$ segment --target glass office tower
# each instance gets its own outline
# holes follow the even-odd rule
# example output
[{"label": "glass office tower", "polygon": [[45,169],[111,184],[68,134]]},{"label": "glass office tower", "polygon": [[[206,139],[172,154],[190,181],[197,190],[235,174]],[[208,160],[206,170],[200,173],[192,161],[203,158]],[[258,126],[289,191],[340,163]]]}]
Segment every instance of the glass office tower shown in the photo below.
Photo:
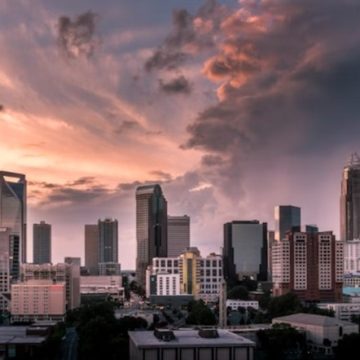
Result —
[{"label": "glass office tower", "polygon": [[340,208],[340,240],[351,240],[360,238],[360,159],[357,153],[353,153],[343,170],[341,187]]},{"label": "glass office tower", "polygon": [[160,186],[156,184],[157,185],[151,185],[138,187],[136,191],[136,230],[137,248],[136,271],[137,282],[142,286],[145,287],[145,274],[147,266],[150,265],[154,257],[167,257],[167,202],[163,194]]},{"label": "glass office tower", "polygon": [[16,253],[11,255],[13,257],[16,255],[18,259],[12,258],[15,263],[21,262],[26,263],[26,180],[25,175],[4,171],[0,171],[0,227],[10,229],[10,244]]},{"label": "glass office tower", "polygon": [[292,231],[301,231],[301,208],[289,205],[281,205],[275,207],[275,240],[283,240],[285,237],[287,232]]}]

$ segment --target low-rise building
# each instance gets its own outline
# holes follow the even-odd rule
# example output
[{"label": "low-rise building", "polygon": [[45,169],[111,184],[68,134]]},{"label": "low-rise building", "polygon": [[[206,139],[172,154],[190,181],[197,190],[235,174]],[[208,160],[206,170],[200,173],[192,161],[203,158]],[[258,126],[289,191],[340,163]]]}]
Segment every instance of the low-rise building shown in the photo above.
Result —
[{"label": "low-rise building", "polygon": [[122,276],[118,275],[113,276],[110,275],[106,276],[80,276],[80,291],[82,300],[85,298],[95,297],[94,298],[107,298],[111,297],[114,301],[123,302],[125,297],[124,290],[122,286]]},{"label": "low-rise building", "polygon": [[50,280],[56,283],[61,283],[65,282],[66,286],[66,309],[69,310],[80,306],[80,266],[74,263],[70,264],[66,263],[50,264],[33,264],[25,263],[20,266],[20,277],[22,282],[26,282],[30,280]]},{"label": "low-rise building", "polygon": [[327,354],[332,354],[332,348],[337,346],[338,342],[344,335],[358,332],[358,325],[353,323],[343,321],[330,317],[320,315],[301,313],[280,317],[272,319],[273,324],[285,323],[305,333],[309,350],[320,353]]},{"label": "low-rise building", "polygon": [[360,303],[321,303],[317,305],[320,309],[333,310],[336,318],[343,321],[351,321],[353,315],[355,316],[359,316],[360,314]]},{"label": "low-rise building", "polygon": [[351,303],[360,303],[360,287],[344,287],[343,290],[343,296],[344,302]]},{"label": "low-rise building", "polygon": [[45,342],[51,329],[44,327],[40,329],[33,326],[0,326],[0,359],[37,359],[42,358],[41,355],[42,346]]},{"label": "low-rise building", "polygon": [[222,266],[223,268],[221,255],[211,254],[206,257],[202,257],[198,249],[194,247],[189,247],[177,258],[154,258],[151,265],[146,272],[146,297],[155,296],[193,295],[196,300],[201,299],[207,302],[218,302],[221,287],[221,283],[223,279]]},{"label": "low-rise building", "polygon": [[12,284],[11,289],[11,322],[25,322],[39,320],[63,320],[65,315],[66,310],[65,306],[66,302],[66,290],[65,283],[58,283],[54,284],[51,280],[32,280],[22,283]]},{"label": "low-rise building", "polygon": [[343,287],[360,287],[360,272],[345,272],[343,278]]},{"label": "low-rise building", "polygon": [[223,360],[227,359],[238,360],[253,360],[255,343],[241,336],[237,335],[225,330],[217,330],[213,329],[203,330],[176,330],[174,331],[163,329],[164,330],[129,332],[130,342],[130,360],[187,360],[191,359],[204,360]]},{"label": "low-rise building", "polygon": [[230,299],[226,300],[226,307],[229,308],[230,306],[231,310],[238,310],[239,307],[242,307],[246,309],[249,307],[253,308],[257,310],[259,309],[259,303],[258,301],[248,300],[241,300],[233,299]]}]

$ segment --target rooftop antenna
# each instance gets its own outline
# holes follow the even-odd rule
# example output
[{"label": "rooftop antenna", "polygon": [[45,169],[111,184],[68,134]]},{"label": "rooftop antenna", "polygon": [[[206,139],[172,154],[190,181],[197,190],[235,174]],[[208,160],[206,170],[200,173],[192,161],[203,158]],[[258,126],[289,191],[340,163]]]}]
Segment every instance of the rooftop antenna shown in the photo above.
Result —
[{"label": "rooftop antenna", "polygon": [[347,163],[348,166],[353,167],[360,167],[360,158],[357,152],[353,152],[355,153],[352,153]]}]

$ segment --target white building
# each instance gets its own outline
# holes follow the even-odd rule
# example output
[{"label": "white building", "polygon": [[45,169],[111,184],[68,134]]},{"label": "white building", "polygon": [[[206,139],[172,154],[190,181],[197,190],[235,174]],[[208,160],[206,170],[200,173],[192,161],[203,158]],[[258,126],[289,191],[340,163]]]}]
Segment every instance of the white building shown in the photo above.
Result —
[{"label": "white building", "polygon": [[253,308],[257,310],[259,309],[259,303],[258,301],[248,300],[241,300],[233,299],[230,299],[226,300],[226,308],[231,308],[231,310],[238,310],[239,307],[242,307],[246,309],[249,307]]},{"label": "white building", "polygon": [[255,343],[241,336],[237,335],[225,330],[181,330],[172,331],[166,329],[151,331],[130,331],[129,336],[130,360],[188,360],[192,359],[203,360],[223,360],[227,359],[238,360],[253,360],[254,354]]},{"label": "white building", "polygon": [[344,269],[345,273],[360,272],[360,239],[355,239],[357,240],[346,241],[344,244]]},{"label": "white building", "polygon": [[360,272],[345,272],[343,278],[343,287],[360,287]]},{"label": "white building", "polygon": [[14,284],[11,287],[11,317],[13,322],[22,321],[45,320],[63,320],[66,311],[65,307],[66,301],[66,286],[65,282],[55,284],[50,280],[31,280],[26,282]]},{"label": "white building", "polygon": [[321,303],[317,305],[320,309],[332,310],[335,314],[335,318],[336,318],[342,321],[351,321],[353,315],[358,316],[360,315],[360,303]]},{"label": "white building", "polygon": [[[315,352],[320,352],[326,354],[331,354],[333,347],[337,346],[338,342],[345,334],[358,333],[358,325],[353,323],[341,321],[331,317],[311,314],[299,313],[291,315],[275,318],[272,321],[273,324],[285,323],[301,331],[305,332],[309,349]],[[325,340],[328,340],[328,344]]]},{"label": "white building", "polygon": [[197,299],[201,299],[207,302],[214,302],[218,301],[221,288],[221,283],[223,279],[222,266],[222,257],[213,253],[206,257],[201,257],[197,248],[188,248],[180,257],[164,258],[153,258],[152,262],[152,266],[148,267],[146,274],[146,296],[157,295],[192,295]]}]

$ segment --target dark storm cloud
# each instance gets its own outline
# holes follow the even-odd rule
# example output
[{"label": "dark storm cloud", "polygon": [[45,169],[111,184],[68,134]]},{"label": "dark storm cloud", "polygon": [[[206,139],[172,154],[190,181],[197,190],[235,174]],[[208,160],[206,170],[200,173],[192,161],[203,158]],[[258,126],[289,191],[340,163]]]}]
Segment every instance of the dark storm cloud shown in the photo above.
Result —
[{"label": "dark storm cloud", "polygon": [[81,56],[88,57],[92,55],[99,41],[96,35],[96,24],[98,15],[91,11],[78,15],[74,20],[66,16],[61,16],[58,21],[58,41],[61,48],[68,57],[75,58]]},{"label": "dark storm cloud", "polygon": [[146,61],[144,66],[147,71],[158,70],[171,70],[176,68],[184,62],[189,55],[214,46],[213,35],[219,24],[218,17],[222,12],[222,7],[214,0],[209,0],[193,15],[185,9],[174,10],[172,20],[172,31],[166,38],[163,44],[156,49],[151,57]]},{"label": "dark storm cloud", "polygon": [[169,173],[165,172],[161,170],[155,170],[150,172],[150,175],[152,175],[158,178],[159,179],[164,181],[168,181],[172,180],[172,175]]},{"label": "dark storm cloud", "polygon": [[140,124],[136,121],[130,120],[125,120],[115,129],[115,133],[120,134],[126,133],[127,131],[132,130],[138,128],[140,128]]},{"label": "dark storm cloud", "polygon": [[357,24],[360,20],[360,3],[353,1],[342,2],[332,1],[269,1],[254,7],[252,2],[244,2],[237,11],[223,19],[222,26],[223,39],[218,45],[219,52],[205,62],[204,73],[210,78],[221,82],[218,90],[219,102],[203,111],[188,128],[190,136],[186,146],[192,148],[201,148],[210,152],[231,154],[238,153],[255,155],[267,150],[270,154],[284,152],[311,152],[326,149],[345,141],[351,127],[357,133],[360,129],[359,117],[360,113],[360,53],[357,49],[360,45],[360,29]]},{"label": "dark storm cloud", "polygon": [[191,93],[192,87],[189,81],[183,76],[180,76],[176,78],[166,82],[162,80],[159,81],[159,87],[162,92],[172,95],[173,94],[189,94]]},{"label": "dark storm cloud", "polygon": [[80,178],[72,182],[68,183],[68,186],[73,186],[86,185],[93,184],[95,180],[95,178],[93,177],[80,177]]},{"label": "dark storm cloud", "polygon": [[201,160],[202,165],[209,167],[217,166],[222,164],[224,161],[221,157],[216,155],[212,155],[208,154],[209,155],[204,155]]}]

